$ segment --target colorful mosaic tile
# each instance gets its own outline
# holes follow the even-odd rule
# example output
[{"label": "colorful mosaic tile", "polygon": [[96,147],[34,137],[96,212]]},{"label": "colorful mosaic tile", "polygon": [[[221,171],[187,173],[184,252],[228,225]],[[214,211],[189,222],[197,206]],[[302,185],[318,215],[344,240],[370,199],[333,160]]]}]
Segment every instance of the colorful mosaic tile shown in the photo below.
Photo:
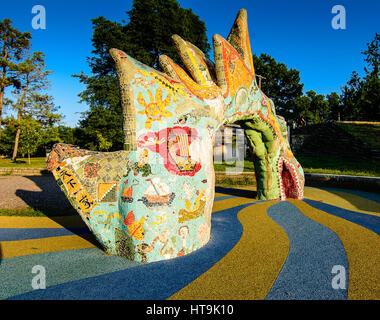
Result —
[{"label": "colorful mosaic tile", "polygon": [[117,200],[117,183],[99,183],[98,186],[98,202],[116,202]]}]

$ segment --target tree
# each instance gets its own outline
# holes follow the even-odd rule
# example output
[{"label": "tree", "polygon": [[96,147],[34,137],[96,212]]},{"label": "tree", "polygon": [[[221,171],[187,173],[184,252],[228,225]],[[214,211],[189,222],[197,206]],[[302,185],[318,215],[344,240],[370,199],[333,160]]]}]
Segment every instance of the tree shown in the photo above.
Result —
[{"label": "tree", "polygon": [[367,43],[367,50],[366,50],[362,52],[366,57],[364,60],[367,62],[368,66],[364,68],[367,75],[374,75],[378,77],[379,77],[380,67],[380,53],[379,49],[380,43],[380,34],[376,32],[375,37],[371,42]]},{"label": "tree", "polygon": [[272,99],[276,107],[277,112],[288,120],[295,120],[298,116],[295,112],[295,101],[303,95],[303,85],[300,81],[300,75],[298,70],[290,69],[283,63],[278,62],[268,54],[262,53],[259,57],[253,55],[255,70],[256,74],[265,77],[262,81],[262,89],[268,97]]},{"label": "tree", "polygon": [[326,96],[328,105],[329,105],[329,109],[330,111],[328,117],[329,120],[340,120],[342,109],[341,111],[342,106],[340,103],[340,99],[338,94],[336,92],[332,92]]},{"label": "tree", "polygon": [[77,135],[78,128],[73,128],[61,125],[56,127],[58,136],[59,137],[59,141],[56,142],[60,142],[73,145],[77,144],[77,139],[76,135]]},{"label": "tree", "polygon": [[341,102],[342,106],[342,120],[359,120],[360,116],[361,108],[359,103],[361,99],[363,83],[359,75],[356,71],[352,72],[350,80],[347,83],[342,89],[342,93],[340,97]]},{"label": "tree", "polygon": [[97,149],[101,144],[97,133],[101,132],[102,138],[112,144],[111,150],[118,150],[123,148],[124,137],[122,127],[123,122],[118,83],[114,63],[109,54],[109,49],[118,48],[143,63],[153,67],[159,69],[158,60],[159,55],[165,54],[173,58],[177,63],[182,63],[173,46],[171,35],[176,34],[196,45],[207,55],[210,50],[210,46],[207,39],[205,23],[189,9],[181,8],[176,0],[134,0],[131,11],[126,12],[130,22],[126,24],[111,21],[101,16],[92,20],[93,26],[93,32],[92,43],[94,48],[92,52],[93,56],[88,59],[92,74],[91,76],[82,73],[75,75],[87,88],[79,94],[80,101],[89,104],[89,110],[83,113],[80,125],[83,140],[78,144],[88,149]]},{"label": "tree", "polygon": [[295,99],[293,107],[294,113],[293,119],[295,124],[299,127],[305,126],[309,123],[311,123],[313,118],[311,110],[311,101],[309,96],[304,95]]},{"label": "tree", "polygon": [[34,52],[25,59],[20,65],[20,70],[18,76],[20,82],[20,86],[14,93],[17,98],[14,108],[17,110],[17,116],[18,126],[15,138],[12,160],[16,161],[21,131],[27,129],[22,126],[26,124],[22,120],[25,118],[33,119],[40,122],[42,126],[51,126],[56,122],[60,120],[61,116],[53,112],[56,110],[51,97],[42,92],[48,88],[49,84],[47,77],[52,72],[45,70],[46,66],[44,62],[44,54],[41,52]]},{"label": "tree", "polygon": [[211,50],[206,34],[206,28],[204,23],[193,13],[191,9],[182,9],[176,0],[134,0],[132,10],[127,12],[130,20],[129,24],[125,28],[126,34],[129,40],[130,48],[129,53],[138,60],[154,68],[159,69],[158,59],[159,55],[163,53],[171,57],[177,62],[181,62],[173,46],[171,38],[172,34],[177,34],[201,49],[206,55]]},{"label": "tree", "polygon": [[375,38],[371,42],[367,43],[367,50],[362,52],[365,56],[365,60],[367,63],[367,67],[363,68],[365,69],[366,75],[363,80],[361,105],[363,117],[368,120],[372,120],[380,121],[380,77],[379,79],[380,71],[380,34],[376,33]]},{"label": "tree", "polygon": [[320,94],[318,94],[312,90],[311,90],[307,92],[306,91],[306,96],[310,98],[310,110],[309,108],[312,123],[322,123],[329,119],[329,106],[328,101],[325,100],[325,96]]},{"label": "tree", "polygon": [[362,79],[356,71],[353,72],[350,79],[342,89],[342,93],[340,97],[340,102],[342,106],[343,120],[357,120],[380,121],[380,80],[379,76],[380,66],[380,54],[379,50],[380,42],[380,36],[377,32],[374,39],[371,42],[367,43],[367,49],[362,52],[365,57],[364,61],[368,64],[364,69],[366,75]]},{"label": "tree", "polygon": [[310,124],[314,124],[323,123],[329,120],[333,120],[335,116],[337,116],[340,109],[340,104],[339,95],[335,92],[332,93],[326,96],[319,94],[312,90],[308,90],[306,94],[302,96],[295,99],[294,104],[294,119],[297,126],[304,126]]},{"label": "tree", "polygon": [[13,151],[14,142],[14,138],[16,134],[17,128],[17,120],[12,117],[8,117],[3,119],[3,124],[4,128],[0,133],[0,155],[11,155]]},{"label": "tree", "polygon": [[12,21],[6,18],[2,21],[0,21],[0,130],[1,132],[2,118],[5,96],[5,89],[10,86],[18,88],[20,84],[17,78],[17,73],[20,69],[20,61],[23,57],[25,51],[29,49],[30,45],[31,34],[28,32],[21,32],[11,26]]},{"label": "tree", "polygon": [[26,153],[28,156],[28,162],[30,165],[30,155],[36,151],[44,137],[42,128],[42,124],[38,121],[30,117],[21,119],[20,124],[23,129],[20,136],[20,149],[19,147],[21,153]]}]

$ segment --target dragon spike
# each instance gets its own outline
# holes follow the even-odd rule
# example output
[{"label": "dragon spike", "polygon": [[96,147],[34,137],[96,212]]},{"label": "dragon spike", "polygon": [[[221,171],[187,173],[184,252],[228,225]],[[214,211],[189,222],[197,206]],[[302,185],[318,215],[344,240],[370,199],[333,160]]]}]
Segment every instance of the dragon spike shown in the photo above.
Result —
[{"label": "dragon spike", "polygon": [[219,96],[221,92],[217,85],[212,81],[205,84],[200,84],[192,79],[185,70],[184,70],[171,59],[165,55],[161,55],[159,59],[161,67],[163,68],[167,75],[176,80],[180,82],[186,87],[189,92],[197,97],[202,100],[211,100]]},{"label": "dragon spike", "polygon": [[215,77],[213,79],[211,75],[213,66],[212,62],[207,59],[202,51],[194,45],[189,42],[184,40],[178,35],[173,35],[172,38],[176,49],[182,61],[190,73],[193,78],[198,84],[203,85],[207,84],[214,81]]},{"label": "dragon spike", "polygon": [[234,97],[238,89],[242,86],[249,88],[254,78],[254,74],[245,63],[243,59],[233,46],[226,40],[218,34],[214,34],[213,39],[214,50],[215,66],[218,86],[221,88],[224,98],[230,97]]},{"label": "dragon spike", "polygon": [[[181,82],[181,80],[174,68],[175,63],[167,56],[163,54],[159,56],[159,61],[160,65],[166,74],[172,78],[179,82]],[[176,65],[177,68],[181,68],[182,69],[180,66]]]},{"label": "dragon spike", "polygon": [[136,68],[133,63],[127,55],[123,52],[117,49],[110,49],[110,54],[114,60],[116,65],[116,69],[119,81],[121,95],[123,115],[124,147],[125,151],[130,151],[137,150],[136,135],[136,110],[134,105],[133,92],[130,83],[132,79]]},{"label": "dragon spike", "polygon": [[227,37],[227,41],[233,46],[240,55],[251,72],[254,73],[254,69],[251,49],[248,29],[247,16],[247,12],[245,9],[241,9],[238,14],[234,23],[231,29],[229,36]]}]

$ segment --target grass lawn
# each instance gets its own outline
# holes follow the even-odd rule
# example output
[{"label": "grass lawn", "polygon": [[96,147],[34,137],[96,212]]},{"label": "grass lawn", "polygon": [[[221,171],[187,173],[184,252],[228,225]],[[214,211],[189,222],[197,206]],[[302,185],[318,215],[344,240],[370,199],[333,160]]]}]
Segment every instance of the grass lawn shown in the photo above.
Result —
[{"label": "grass lawn", "polygon": [[337,123],[337,125],[358,139],[368,144],[372,148],[376,150],[380,150],[380,123],[376,124],[362,123],[364,124],[354,123]]},{"label": "grass lawn", "polygon": [[[300,155],[295,155],[297,159],[303,167],[305,173],[337,174],[340,175],[348,175],[371,176],[380,177],[380,165],[379,161],[341,158],[327,155],[314,155],[298,154]],[[245,159],[244,164],[244,172],[254,172],[253,162]],[[225,171],[225,167],[235,167],[235,165],[229,165],[225,164],[214,164],[215,171]]]},{"label": "grass lawn", "polygon": [[[227,167],[229,168],[233,168],[238,166],[234,163],[235,164],[231,164],[221,163],[223,164],[218,163],[214,163],[214,167],[215,171],[219,171],[224,172]],[[253,172],[255,171],[254,167],[253,162],[249,160],[245,160],[244,163],[244,168],[240,171],[247,172]]]},{"label": "grass lawn", "polygon": [[28,163],[28,158],[17,158],[16,162],[14,162],[10,159],[6,159],[4,158],[0,159],[0,167],[24,168],[46,168],[46,158],[44,157],[34,157],[36,158],[31,158],[31,164]]},{"label": "grass lawn", "polygon": [[379,161],[358,159],[351,159],[332,156],[322,155],[295,155],[297,159],[301,164],[304,169],[304,172],[309,173],[320,173],[329,174],[348,175],[371,176],[376,177],[380,177],[380,165]]},{"label": "grass lawn", "polygon": [[58,208],[46,208],[36,209],[29,207],[28,208],[18,209],[0,209],[0,216],[12,216],[35,217],[48,217],[67,216],[78,215],[78,213],[74,210],[76,209],[71,208],[63,210]]}]

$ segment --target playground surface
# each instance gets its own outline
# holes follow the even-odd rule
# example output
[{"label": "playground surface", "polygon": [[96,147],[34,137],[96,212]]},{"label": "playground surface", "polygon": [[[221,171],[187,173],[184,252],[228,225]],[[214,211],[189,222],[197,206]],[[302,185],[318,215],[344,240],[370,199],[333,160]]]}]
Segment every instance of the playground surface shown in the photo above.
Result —
[{"label": "playground surface", "polygon": [[[258,201],[253,198],[254,193],[247,189],[219,188],[216,192],[212,218],[212,234],[209,243],[195,252],[175,259],[145,264],[129,261],[120,257],[106,255],[97,245],[96,241],[79,216],[55,217],[14,217],[0,216],[0,299],[31,300],[83,300],[112,299],[159,300],[163,299],[184,300],[337,300],[380,300],[380,194],[349,190],[305,187],[305,200],[269,201]],[[34,274],[31,269],[36,265],[43,266],[46,272],[46,289],[34,290],[31,285]]]}]

